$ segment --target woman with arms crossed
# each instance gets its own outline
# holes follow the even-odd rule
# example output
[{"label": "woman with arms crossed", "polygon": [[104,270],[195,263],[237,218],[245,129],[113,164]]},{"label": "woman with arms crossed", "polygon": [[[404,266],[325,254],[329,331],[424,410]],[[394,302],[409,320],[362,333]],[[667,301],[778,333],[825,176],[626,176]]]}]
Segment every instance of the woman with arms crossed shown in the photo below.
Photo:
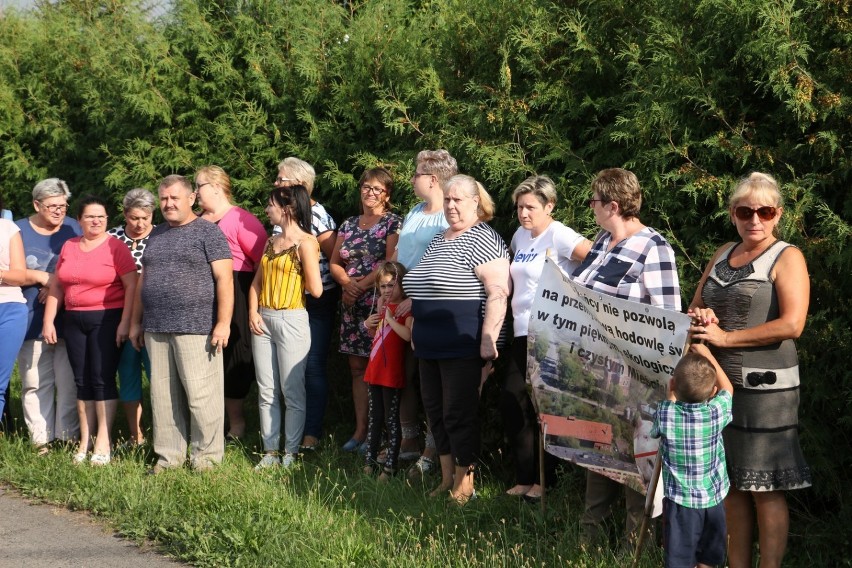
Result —
[{"label": "woman with arms crossed", "polygon": [[800,449],[798,435],[799,377],[795,340],[803,332],[808,310],[810,285],[805,259],[798,249],[778,239],[775,233],[783,210],[778,184],[771,176],[755,172],[739,182],[730,199],[730,218],[742,240],[726,244],[717,251],[705,270],[690,307],[692,339],[705,341],[734,385],[733,421],[723,432],[731,486],[725,505],[729,539],[729,563],[732,568],[743,568],[752,566],[753,525],[757,520],[761,568],[780,567],[785,552],[789,527],[789,517],[785,491],[811,486],[811,474]]}]

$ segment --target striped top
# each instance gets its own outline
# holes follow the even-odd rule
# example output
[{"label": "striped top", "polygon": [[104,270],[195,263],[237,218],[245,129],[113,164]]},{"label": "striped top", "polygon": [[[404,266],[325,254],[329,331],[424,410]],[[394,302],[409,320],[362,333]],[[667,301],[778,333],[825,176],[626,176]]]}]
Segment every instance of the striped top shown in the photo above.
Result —
[{"label": "striped top", "polygon": [[260,307],[277,310],[294,309],[305,309],[305,296],[302,265],[298,255],[299,242],[277,254],[274,250],[273,243],[274,236],[267,241],[260,264],[262,272],[261,287],[259,302]]},{"label": "striped top", "polygon": [[403,280],[404,289],[408,297],[412,299],[412,313],[414,322],[412,342],[415,348],[415,355],[421,358],[436,359],[471,357],[479,355],[486,294],[484,286],[475,273],[476,267],[500,258],[509,259],[507,247],[498,233],[485,223],[479,223],[451,240],[446,239],[443,232],[438,233],[432,240],[419,264],[406,274]]}]

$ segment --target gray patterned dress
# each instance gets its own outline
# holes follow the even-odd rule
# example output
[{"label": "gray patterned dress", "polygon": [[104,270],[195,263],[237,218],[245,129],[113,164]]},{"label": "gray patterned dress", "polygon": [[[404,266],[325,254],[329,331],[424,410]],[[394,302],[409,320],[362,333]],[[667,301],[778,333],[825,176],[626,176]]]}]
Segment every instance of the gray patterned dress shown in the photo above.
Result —
[{"label": "gray patterned dress", "polygon": [[[811,474],[800,448],[798,434],[799,378],[797,350],[793,339],[763,346],[732,349],[710,348],[734,385],[733,420],[723,433],[728,468],[732,485],[743,491],[771,491],[803,488],[811,485]],[[706,307],[713,309],[723,330],[730,331],[750,328],[778,318],[779,308],[776,290],[770,274],[780,254],[791,245],[778,240],[749,264],[738,268],[731,267],[729,260],[733,245],[720,254],[703,287],[702,299]]]}]

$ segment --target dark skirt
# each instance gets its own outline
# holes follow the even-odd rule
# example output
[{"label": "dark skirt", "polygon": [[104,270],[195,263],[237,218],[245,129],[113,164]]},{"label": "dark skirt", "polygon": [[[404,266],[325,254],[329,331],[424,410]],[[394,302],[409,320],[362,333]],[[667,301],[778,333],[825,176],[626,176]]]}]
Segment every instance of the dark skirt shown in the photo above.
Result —
[{"label": "dark skirt", "polygon": [[800,448],[798,433],[798,423],[799,387],[789,389],[767,390],[736,388],[733,397],[733,421],[723,432],[727,463],[731,484],[739,490],[756,492],[797,489],[811,486],[811,473]]},{"label": "dark skirt", "polygon": [[251,345],[251,333],[248,322],[248,292],[254,277],[254,272],[235,271],[233,275],[234,287],[234,305],[228,344],[223,353],[224,377],[224,398],[242,399],[247,396],[252,385],[255,381],[255,376]]}]

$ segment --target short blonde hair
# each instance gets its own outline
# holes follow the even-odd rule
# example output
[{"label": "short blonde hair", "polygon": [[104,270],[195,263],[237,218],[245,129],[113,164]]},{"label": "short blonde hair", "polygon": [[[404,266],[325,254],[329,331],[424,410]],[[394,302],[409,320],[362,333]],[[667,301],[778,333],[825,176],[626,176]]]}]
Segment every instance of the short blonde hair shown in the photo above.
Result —
[{"label": "short blonde hair", "polygon": [[217,184],[223,191],[229,203],[232,199],[232,188],[230,178],[223,168],[215,165],[208,165],[202,167],[196,172],[195,176],[196,180],[201,174],[208,178],[210,182]]},{"label": "short blonde hair", "polygon": [[549,203],[555,205],[557,198],[556,188],[554,183],[548,176],[531,176],[525,180],[513,191],[512,198],[514,204],[516,205],[519,198],[524,195],[531,194],[536,197],[543,207]]},{"label": "short blonde hair", "polygon": [[759,172],[753,172],[739,181],[733,191],[729,200],[729,206],[732,210],[737,206],[739,202],[751,197],[755,198],[762,202],[767,200],[772,205],[776,207],[783,207],[783,197],[780,191],[778,183],[771,175]]},{"label": "short blonde hair", "polygon": [[472,177],[464,174],[459,174],[450,178],[442,188],[445,194],[455,187],[461,188],[466,197],[479,197],[479,202],[477,212],[478,220],[485,222],[489,222],[494,216],[495,206],[493,200],[482,184]]}]

